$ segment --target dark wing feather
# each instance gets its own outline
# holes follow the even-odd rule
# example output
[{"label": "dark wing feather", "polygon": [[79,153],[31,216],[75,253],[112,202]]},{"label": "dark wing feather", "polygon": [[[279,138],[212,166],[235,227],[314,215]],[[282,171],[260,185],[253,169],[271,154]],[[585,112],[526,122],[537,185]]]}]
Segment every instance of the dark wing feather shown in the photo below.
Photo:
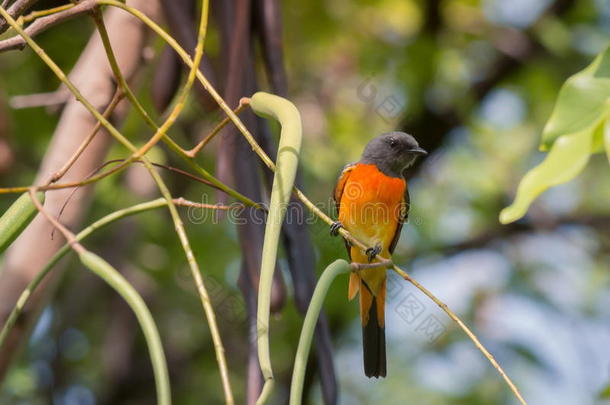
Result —
[{"label": "dark wing feather", "polygon": [[[343,196],[344,189],[351,172],[357,165],[354,163],[350,163],[345,166],[340,174],[334,189],[333,195],[333,199],[335,203],[335,207],[337,212],[337,217],[340,209],[342,194]],[[345,244],[349,259],[351,260],[350,245],[348,241],[344,239]]]},{"label": "dark wing feather", "polygon": [[400,237],[401,232],[403,225],[408,219],[409,210],[410,206],[410,199],[408,190],[408,186],[407,186],[404,193],[403,200],[401,204],[400,210],[397,227],[389,248],[389,252],[393,253]]},{"label": "dark wing feather", "polygon": [[341,201],[345,186],[349,177],[351,171],[355,168],[356,164],[354,163],[350,163],[345,166],[340,174],[334,189],[333,195],[333,199],[335,203],[336,210],[338,216],[340,207]]}]

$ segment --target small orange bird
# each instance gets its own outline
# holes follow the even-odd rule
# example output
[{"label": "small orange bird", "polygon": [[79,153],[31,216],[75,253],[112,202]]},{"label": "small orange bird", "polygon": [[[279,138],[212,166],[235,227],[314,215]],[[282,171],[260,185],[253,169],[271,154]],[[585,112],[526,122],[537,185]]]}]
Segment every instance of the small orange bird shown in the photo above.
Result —
[{"label": "small orange bird", "polygon": [[[409,205],[409,196],[407,184],[403,174],[404,170],[411,166],[419,156],[427,155],[426,151],[420,147],[413,136],[401,132],[393,132],[380,135],[368,143],[359,161],[348,165],[344,168],[335,186],[334,197],[338,212],[338,221],[331,226],[331,235],[337,235],[340,227],[344,227],[353,236],[370,247],[364,252],[346,242],[347,253],[351,261],[357,263],[370,263],[378,253],[386,258],[390,257],[397,244],[403,223],[407,220]],[[351,301],[360,292],[360,311],[363,334],[363,348],[364,370],[367,377],[386,377],[386,369],[385,328],[386,268],[378,267],[351,273],[349,283],[348,297]]]}]

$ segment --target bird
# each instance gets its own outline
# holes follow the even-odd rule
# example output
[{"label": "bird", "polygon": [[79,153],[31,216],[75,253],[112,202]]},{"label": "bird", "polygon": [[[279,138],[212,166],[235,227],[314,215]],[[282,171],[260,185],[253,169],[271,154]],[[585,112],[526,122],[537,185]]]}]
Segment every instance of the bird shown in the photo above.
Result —
[{"label": "bird", "polygon": [[[355,238],[370,247],[364,251],[345,240],[348,256],[352,263],[371,263],[377,255],[390,259],[398,242],[403,224],[408,220],[410,201],[407,182],[404,173],[418,158],[427,154],[412,135],[402,132],[390,132],[379,135],[368,142],[359,161],[346,165],[342,171],[335,186],[333,196],[339,218],[330,226],[330,234],[334,236],[339,235],[339,229],[344,228]],[[387,372],[386,357],[385,328],[386,266],[380,266],[352,272],[349,279],[348,299],[353,300],[358,293],[362,331],[364,372],[367,377],[386,377]]]}]

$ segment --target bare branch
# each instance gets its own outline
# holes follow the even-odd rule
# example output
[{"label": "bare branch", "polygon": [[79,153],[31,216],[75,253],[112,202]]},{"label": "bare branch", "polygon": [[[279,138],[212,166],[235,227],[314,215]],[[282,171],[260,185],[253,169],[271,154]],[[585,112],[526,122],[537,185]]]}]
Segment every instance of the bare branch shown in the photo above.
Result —
[{"label": "bare branch", "polygon": [[[53,227],[39,215],[6,252],[0,275],[0,325],[4,322],[22,290],[63,244],[62,238],[49,239]],[[41,184],[62,167],[67,160],[96,125],[97,120],[73,97],[66,105],[38,173],[36,184]],[[80,91],[98,110],[104,109],[110,101],[116,88],[103,45],[98,35],[94,34],[69,76]],[[108,10],[107,22],[119,65],[125,76],[131,78],[142,68],[142,53],[147,34],[144,24],[137,19],[119,10]],[[82,155],[62,179],[68,182],[82,179],[103,161],[110,142],[109,134],[105,131],[97,135]],[[19,344],[27,340],[27,325],[33,321],[40,307],[46,288],[41,288],[32,299],[28,309],[24,314],[23,323],[19,323],[11,333],[0,353],[0,381]],[[77,226],[87,208],[91,189],[84,187],[75,194],[75,201],[64,215],[64,223],[70,228]],[[55,217],[71,190],[48,192],[44,209]],[[148,0],[130,0],[131,5],[158,19],[158,2]],[[120,105],[115,119],[119,120],[126,112]]]},{"label": "bare branch", "polygon": [[[39,0],[16,0],[12,5],[7,11],[11,17],[16,18],[20,16],[37,2]],[[0,17],[0,35],[7,30],[9,26],[4,18]],[[4,1],[2,5],[3,9],[6,5],[7,1]]]},{"label": "bare branch", "polygon": [[[34,36],[45,31],[53,26],[85,13],[93,9],[97,5],[96,0],[83,0],[83,1],[74,6],[62,11],[37,19],[25,29],[26,33],[31,36]],[[23,49],[25,46],[25,40],[19,35],[17,35],[0,42],[0,52],[16,49]]]},{"label": "bare branch", "polygon": [[64,104],[69,100],[71,94],[66,88],[61,88],[56,91],[44,93],[39,93],[23,95],[19,95],[11,97],[9,103],[10,107],[14,109],[21,109],[39,107],[55,107]]}]

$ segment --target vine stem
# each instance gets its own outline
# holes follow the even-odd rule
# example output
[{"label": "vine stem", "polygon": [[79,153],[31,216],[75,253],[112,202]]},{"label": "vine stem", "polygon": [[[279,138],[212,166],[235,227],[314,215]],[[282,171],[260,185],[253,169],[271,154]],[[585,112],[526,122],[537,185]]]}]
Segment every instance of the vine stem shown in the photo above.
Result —
[{"label": "vine stem", "polygon": [[[165,123],[159,128],[133,93],[124,77],[121,73],[115,58],[102,17],[98,10],[94,10],[93,16],[99,31],[112,69],[120,86],[137,111],[148,125],[155,131],[155,135],[137,152],[142,155],[160,140],[164,141],[167,145],[183,159],[187,164],[216,187],[246,204],[261,209],[261,205],[226,185],[217,179],[195,162],[194,157],[172,140],[167,133],[169,128],[177,118],[185,103],[189,92],[183,90],[191,88],[197,73],[199,73],[197,59],[201,60],[203,52],[203,47],[196,48],[195,53],[195,59],[189,67],[189,75],[185,84],[182,90],[179,94],[178,99]],[[207,1],[203,6],[202,13],[205,9],[207,15]],[[140,16],[133,14],[137,19]]]},{"label": "vine stem", "polygon": [[[97,121],[94,127],[88,136],[86,137],[72,156],[59,170],[52,175],[46,183],[48,185],[56,182],[64,176],[65,174],[79,158],[98,133],[101,127],[100,121]],[[123,95],[120,90],[116,90],[114,95],[111,101],[103,113],[104,118],[109,119],[111,115],[119,103],[123,99]]]},{"label": "vine stem", "polygon": [[70,231],[46,211],[36,196],[37,187],[32,187],[29,191],[31,200],[38,210],[54,227],[60,231],[68,242],[67,245],[77,253],[81,262],[95,274],[101,278],[115,290],[126,302],[134,312],[144,334],[152,363],[156,386],[158,405],[171,405],[171,392],[166,359],[158,330],[151,314],[143,299],[135,289],[121,274],[102,258],[87,250],[79,243],[74,234]]},{"label": "vine stem", "polygon": [[[66,244],[48,261],[44,267],[27,286],[21,294],[0,332],[0,348],[4,344],[5,340],[13,326],[25,307],[31,295],[42,281],[53,268],[56,263],[70,251],[70,246]],[[80,242],[96,231],[122,218],[155,209],[167,206],[167,202],[163,197],[150,201],[141,203],[115,211],[101,218],[88,226],[74,236],[75,241]],[[203,208],[208,209],[231,209],[231,207],[195,203],[182,198],[174,199],[174,204],[178,206]]]},{"label": "vine stem", "polygon": [[[144,154],[146,150],[155,144],[149,141],[143,148],[138,149],[130,142],[101,114],[82,95],[65,74],[46,53],[16,22],[7,12],[4,8],[0,7],[0,13],[17,33],[23,37],[26,42],[66,86],[70,91],[108,131],[113,136],[133,153],[129,160],[133,160],[134,156],[142,160],[160,189],[161,193],[168,203],[168,207],[179,239],[185,251],[188,262],[194,277],[197,288],[208,322],[213,339],[220,370],[227,405],[234,405],[233,396],[230,387],[224,351],[212,306],[195,258],[186,235],[182,221],[171,199],[171,195],[167,187]],[[197,49],[202,53],[208,14],[208,0],[203,0]],[[163,131],[159,131],[152,137],[159,140],[172,123],[166,126],[162,125]],[[178,103],[174,110],[181,109],[184,104]],[[175,120],[180,110],[173,118]]]},{"label": "vine stem", "polygon": [[[194,256],[181,219],[169,195],[164,195],[168,203],[168,207],[181,243],[186,255],[190,270],[200,296],[205,314],[207,318],[219,368],[226,404],[230,405],[234,404],[224,347],[217,324],[215,314],[197,262]],[[209,5],[209,0],[202,0],[202,5],[193,65],[191,67],[186,81],[178,94],[176,102],[167,118],[161,126],[157,128],[155,133],[142,147],[132,154],[129,161],[137,160],[161,140],[167,138],[166,133],[180,115],[184,107],[193,84],[202,58],[208,21]],[[153,122],[143,108],[129,87],[127,82],[121,72],[113,52],[109,37],[100,10],[97,8],[92,11],[92,16],[97,26],[113,72],[121,88],[133,104],[139,106],[138,110],[142,113],[143,117]]]},{"label": "vine stem", "polygon": [[322,273],[317,283],[310,302],[303,324],[300,336],[294,363],[290,390],[289,405],[300,405],[301,403],[306,367],[308,361],[311,344],[312,339],[322,306],[325,298],[332,283],[338,275],[348,273],[352,267],[346,260],[339,259],[329,265]]}]

